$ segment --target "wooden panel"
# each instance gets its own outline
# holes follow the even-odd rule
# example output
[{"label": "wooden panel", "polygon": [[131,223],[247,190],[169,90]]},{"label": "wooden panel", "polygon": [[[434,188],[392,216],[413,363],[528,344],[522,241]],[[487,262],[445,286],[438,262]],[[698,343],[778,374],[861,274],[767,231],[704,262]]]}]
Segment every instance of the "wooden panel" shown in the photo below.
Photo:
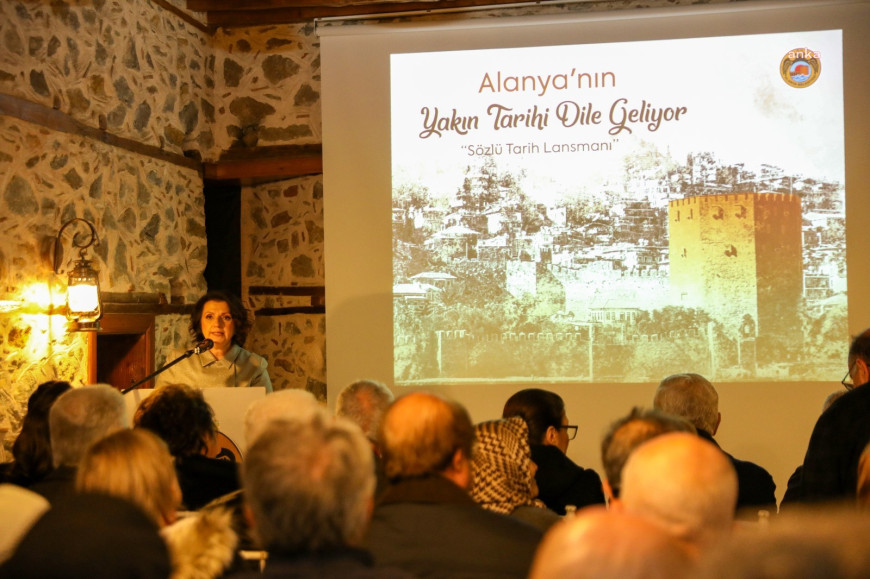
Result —
[{"label": "wooden panel", "polygon": [[154,368],[154,316],[149,314],[118,314],[106,313],[100,321],[101,331],[88,333],[88,383],[107,382],[119,389],[123,389],[152,372]]}]

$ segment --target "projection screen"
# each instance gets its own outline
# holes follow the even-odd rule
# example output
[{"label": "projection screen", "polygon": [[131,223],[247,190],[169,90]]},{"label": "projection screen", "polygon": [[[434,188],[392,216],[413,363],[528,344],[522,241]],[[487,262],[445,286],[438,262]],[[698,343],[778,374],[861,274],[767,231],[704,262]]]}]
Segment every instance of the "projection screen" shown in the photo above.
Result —
[{"label": "projection screen", "polygon": [[848,289],[862,286],[868,259],[854,248],[867,245],[861,222],[867,218],[867,112],[868,2],[743,2],[710,6],[525,17],[477,18],[319,26],[322,39],[328,355],[330,382],[371,374],[397,385],[651,383],[670,373],[691,369],[719,382],[826,382],[842,371],[850,333],[870,324],[863,301],[848,301]]}]

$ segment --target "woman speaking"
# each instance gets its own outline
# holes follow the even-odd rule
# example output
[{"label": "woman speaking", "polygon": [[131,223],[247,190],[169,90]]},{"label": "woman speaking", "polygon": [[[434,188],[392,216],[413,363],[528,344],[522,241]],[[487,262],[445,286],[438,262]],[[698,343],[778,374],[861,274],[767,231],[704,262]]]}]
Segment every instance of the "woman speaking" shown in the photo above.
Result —
[{"label": "woman speaking", "polygon": [[[262,357],[242,348],[251,326],[246,310],[237,296],[221,291],[210,291],[198,300],[191,315],[189,330],[199,346],[192,355],[172,366],[157,376],[156,383],[158,387],[168,384],[185,384],[199,388],[218,387],[265,387],[267,393],[272,392],[272,385],[267,370],[267,361]],[[209,348],[202,346],[210,341],[213,345]]]}]

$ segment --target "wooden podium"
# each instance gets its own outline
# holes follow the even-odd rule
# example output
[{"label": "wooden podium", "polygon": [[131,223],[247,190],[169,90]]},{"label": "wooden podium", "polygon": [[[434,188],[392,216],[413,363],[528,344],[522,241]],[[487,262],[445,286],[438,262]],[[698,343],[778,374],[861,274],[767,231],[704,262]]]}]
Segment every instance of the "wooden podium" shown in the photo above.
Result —
[{"label": "wooden podium", "polygon": [[[218,426],[218,430],[233,442],[244,456],[246,449],[244,422],[245,413],[250,403],[263,398],[267,394],[264,387],[245,387],[243,388],[206,388],[202,389],[205,399],[213,409]],[[125,395],[128,418],[131,424],[134,413],[140,402],[152,393],[154,389],[136,389]]]}]

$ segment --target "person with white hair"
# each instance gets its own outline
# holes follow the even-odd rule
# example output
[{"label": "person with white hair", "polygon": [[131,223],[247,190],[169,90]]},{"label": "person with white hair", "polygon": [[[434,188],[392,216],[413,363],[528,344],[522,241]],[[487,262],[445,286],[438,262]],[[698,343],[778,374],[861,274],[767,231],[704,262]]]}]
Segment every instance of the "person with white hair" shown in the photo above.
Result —
[{"label": "person with white hair", "polygon": [[54,470],[41,481],[31,486],[31,490],[40,494],[53,504],[73,495],[78,463],[92,444],[115,431],[128,427],[125,402],[119,391],[106,383],[70,389],[56,399],[49,413],[49,429]]},{"label": "person with white hair", "polygon": [[246,444],[249,448],[259,435],[275,419],[310,421],[316,416],[326,412],[325,408],[310,391],[299,389],[285,389],[270,394],[251,403],[246,410],[244,418],[245,438]]},{"label": "person with white hair", "polygon": [[252,578],[303,577],[381,578],[388,579],[409,577],[400,570],[375,567],[371,555],[360,547],[371,513],[374,485],[371,453],[364,437],[356,425],[341,419],[334,420],[322,412],[307,420],[272,420],[249,447],[242,471],[244,493],[256,532],[269,555],[264,572],[255,572],[239,576]]},{"label": "person with white hair", "polygon": [[737,497],[737,476],[729,460],[716,446],[690,433],[674,432],[656,437],[642,444],[631,453],[623,469],[621,499],[618,504],[620,511],[645,518],[658,525],[675,537],[700,553],[717,544],[730,534],[734,521],[734,509]]}]

